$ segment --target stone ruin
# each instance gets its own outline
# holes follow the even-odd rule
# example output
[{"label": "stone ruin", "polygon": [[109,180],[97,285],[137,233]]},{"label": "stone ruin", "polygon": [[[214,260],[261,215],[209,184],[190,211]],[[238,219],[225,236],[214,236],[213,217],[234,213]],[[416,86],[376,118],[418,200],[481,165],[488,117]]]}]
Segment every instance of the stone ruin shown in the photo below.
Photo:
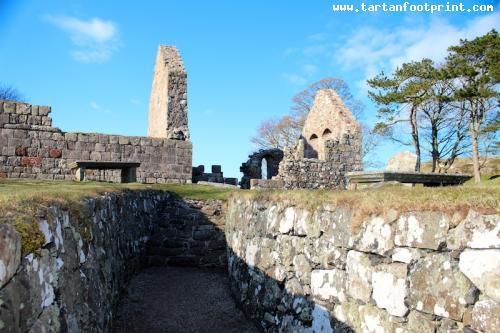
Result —
[{"label": "stone ruin", "polygon": [[[125,162],[140,162],[141,166],[137,170],[137,181],[144,183],[190,183],[192,178],[192,145],[189,139],[187,108],[187,76],[177,49],[169,46],[159,46],[153,80],[149,118],[148,137],[114,135],[95,133],[78,133],[64,132],[52,126],[52,121],[49,115],[52,109],[48,106],[41,106],[11,101],[0,101],[0,178],[33,178],[51,180],[73,180],[72,170],[67,165],[78,160]],[[90,180],[120,181],[120,170],[107,170],[103,171],[87,170],[86,178]]]},{"label": "stone ruin", "polygon": [[[261,150],[249,156],[249,160],[241,165],[240,170],[244,175],[240,182],[241,189],[250,189],[250,179],[271,179],[275,176],[278,175],[279,165],[282,160],[284,155],[282,150],[278,149],[269,149],[265,150]],[[265,172],[263,169],[265,165],[267,166]]]},{"label": "stone ruin", "polygon": [[238,183],[237,178],[232,178],[224,177],[221,165],[211,165],[211,173],[205,173],[205,165],[201,165],[192,168],[192,183],[197,183],[204,184],[209,183],[213,185],[220,184],[230,185],[233,186],[237,186]]},{"label": "stone ruin", "polygon": [[160,45],[158,49],[151,92],[150,100],[148,134],[149,137],[185,140],[189,140],[187,96],[187,74],[177,48],[170,46]]},{"label": "stone ruin", "polygon": [[[292,189],[301,188],[316,189],[320,188],[345,189],[347,185],[345,174],[351,171],[357,171],[362,169],[361,149],[361,133],[359,124],[334,90],[326,89],[317,92],[313,105],[305,121],[301,136],[293,149],[285,149],[283,159],[280,163],[277,175],[268,180],[254,179],[250,181],[250,188],[283,188]],[[252,175],[246,172],[244,178]]]}]

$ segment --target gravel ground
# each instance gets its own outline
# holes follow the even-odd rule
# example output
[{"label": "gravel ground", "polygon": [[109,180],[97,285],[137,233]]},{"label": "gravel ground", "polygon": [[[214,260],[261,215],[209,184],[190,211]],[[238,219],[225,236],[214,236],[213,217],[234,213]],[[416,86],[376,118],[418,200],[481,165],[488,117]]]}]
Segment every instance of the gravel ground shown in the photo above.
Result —
[{"label": "gravel ground", "polygon": [[248,333],[259,332],[251,321],[246,319],[242,312],[238,309],[230,294],[229,283],[225,272],[218,270],[194,268],[166,267],[151,267],[142,271],[132,279],[120,302],[114,328],[114,332],[153,332],[176,333],[191,332],[216,333]]}]

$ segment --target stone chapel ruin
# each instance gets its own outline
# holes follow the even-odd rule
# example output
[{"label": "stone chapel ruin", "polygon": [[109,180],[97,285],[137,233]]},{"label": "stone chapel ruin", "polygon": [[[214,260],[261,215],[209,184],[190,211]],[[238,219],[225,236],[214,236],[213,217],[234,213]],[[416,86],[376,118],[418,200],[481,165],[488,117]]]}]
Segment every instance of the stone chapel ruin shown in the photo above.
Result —
[{"label": "stone chapel ruin", "polygon": [[[305,121],[301,136],[294,149],[285,150],[283,159],[279,163],[278,173],[270,179],[257,179],[261,177],[249,180],[250,188],[285,188],[289,189],[300,188],[317,189],[315,188],[345,189],[347,184],[345,174],[351,171],[362,170],[360,126],[354,117],[334,90],[325,89],[317,92],[313,105]],[[249,161],[243,164],[241,171],[245,173],[243,179],[251,177],[256,173],[250,174],[248,166],[255,162],[252,154]],[[266,151],[260,151],[259,155],[266,156]],[[242,188],[248,188],[246,184],[242,182]]]},{"label": "stone chapel ruin", "polygon": [[[157,55],[152,86],[149,118],[148,137],[114,135],[95,133],[80,133],[64,132],[52,126],[52,121],[49,115],[52,109],[48,106],[41,106],[12,101],[0,101],[0,178],[33,178],[51,180],[70,180],[74,178],[70,165],[76,161],[115,162],[141,162],[136,171],[136,181],[144,183],[190,183],[192,176],[192,145],[189,139],[187,97],[187,75],[177,49],[171,46],[160,46]],[[120,181],[120,173],[115,170],[97,170],[87,169],[85,178],[91,180]]]}]

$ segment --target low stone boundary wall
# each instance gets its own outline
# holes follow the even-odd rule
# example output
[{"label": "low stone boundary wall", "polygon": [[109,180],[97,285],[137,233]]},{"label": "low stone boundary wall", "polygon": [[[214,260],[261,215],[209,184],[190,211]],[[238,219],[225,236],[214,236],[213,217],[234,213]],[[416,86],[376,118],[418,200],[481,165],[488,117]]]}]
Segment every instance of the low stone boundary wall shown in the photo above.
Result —
[{"label": "low stone boundary wall", "polygon": [[[72,171],[67,166],[77,160],[141,162],[141,166],[137,169],[137,181],[144,183],[165,183],[169,182],[184,183],[191,183],[192,146],[189,141],[142,137],[113,135],[93,133],[79,133],[63,132],[57,128],[52,127],[52,121],[49,116],[51,108],[47,106],[41,106],[0,100],[0,178],[32,178],[54,180],[69,180],[73,179]],[[108,170],[102,173],[89,171],[88,176],[90,180],[120,181],[120,171]]]},{"label": "low stone boundary wall", "polygon": [[315,209],[303,209],[286,202],[270,202],[234,197],[229,203],[226,226],[229,258],[228,263],[232,291],[246,313],[255,319],[266,332],[460,332],[497,332],[500,324],[500,286],[500,219],[498,215],[483,215],[471,210],[465,218],[458,214],[450,216],[440,212],[404,212],[390,211],[384,216],[369,216],[357,228],[351,227],[353,212],[349,207],[334,207],[324,203]]}]

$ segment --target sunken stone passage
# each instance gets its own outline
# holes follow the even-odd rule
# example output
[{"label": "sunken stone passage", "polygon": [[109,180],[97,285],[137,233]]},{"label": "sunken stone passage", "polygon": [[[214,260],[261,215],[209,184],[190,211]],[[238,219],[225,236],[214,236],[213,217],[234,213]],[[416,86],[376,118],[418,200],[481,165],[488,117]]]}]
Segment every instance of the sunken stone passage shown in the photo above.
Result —
[{"label": "sunken stone passage", "polygon": [[229,258],[228,263],[232,291],[246,313],[256,320],[265,332],[420,332],[498,332],[500,305],[500,217],[496,215],[482,215],[472,210],[464,217],[457,213],[452,216],[439,212],[398,212],[392,209],[384,216],[370,216],[364,219],[359,227],[353,227],[353,211],[349,208],[323,204],[313,210],[299,208],[288,203],[235,198],[229,201],[226,228]]},{"label": "sunken stone passage", "polygon": [[[69,164],[78,160],[128,162],[141,162],[141,166],[137,170],[137,181],[144,183],[191,183],[192,144],[187,141],[159,138],[113,135],[93,133],[82,133],[64,132],[52,126],[52,122],[49,116],[52,108],[45,106],[41,106],[0,100],[0,178],[32,178],[52,180],[73,180],[73,176]],[[90,180],[121,181],[120,171],[106,171],[103,175],[88,170],[87,178]]]},{"label": "sunken stone passage", "polygon": [[95,198],[85,200],[80,207],[75,207],[69,211],[56,205],[46,208],[41,208],[33,218],[34,229],[38,228],[43,236],[43,246],[32,253],[26,253],[21,257],[20,245],[22,237],[8,224],[0,224],[0,248],[12,249],[7,257],[0,255],[0,268],[8,262],[6,273],[0,275],[0,332],[101,332],[110,330],[113,318],[113,308],[127,279],[135,272],[142,262],[140,255],[144,252],[154,225],[160,217],[156,212],[162,211],[158,208],[172,197],[169,193],[148,191],[123,194],[109,194]]},{"label": "sunken stone passage", "polygon": [[111,330],[116,306],[126,282],[142,268],[149,265],[156,266],[172,265],[221,268],[226,266],[226,250],[223,230],[224,226],[222,203],[216,200],[202,201],[180,199],[167,192],[157,191],[133,191],[125,193],[112,193],[85,200],[66,208],[56,205],[38,209],[36,215],[26,221],[27,225],[39,233],[42,243],[40,248],[21,254],[21,235],[8,223],[0,223],[0,332],[105,332]]}]

